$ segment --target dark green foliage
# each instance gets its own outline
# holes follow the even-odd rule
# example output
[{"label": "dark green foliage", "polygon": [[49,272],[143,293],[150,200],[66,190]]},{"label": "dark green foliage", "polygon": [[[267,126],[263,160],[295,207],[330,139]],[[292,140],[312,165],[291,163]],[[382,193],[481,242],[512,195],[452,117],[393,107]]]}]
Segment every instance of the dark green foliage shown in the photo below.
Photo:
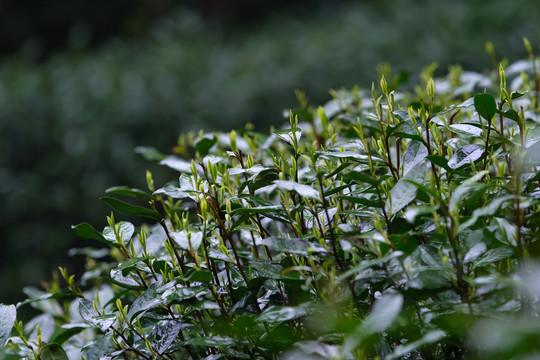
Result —
[{"label": "dark green foliage", "polygon": [[[126,187],[112,188],[103,200],[114,210],[102,232],[86,223],[73,226],[77,235],[109,244],[108,256],[88,250],[87,272],[78,280],[60,268],[68,290],[53,282],[45,292],[28,288],[29,303],[43,313],[25,325],[15,321],[16,336],[9,339],[7,352],[35,359],[108,359],[325,358],[347,359],[530,358],[539,352],[538,291],[540,161],[536,152],[540,142],[537,85],[540,79],[533,62],[525,62],[521,74],[478,74],[486,88],[478,88],[455,69],[446,77],[434,80],[425,73],[414,94],[389,90],[386,77],[370,93],[357,89],[335,92],[333,100],[316,109],[305,103],[290,113],[289,123],[267,136],[248,127],[227,133],[199,133],[199,137],[160,162],[179,171],[179,176],[157,189],[150,172],[146,179],[150,193]],[[0,341],[13,322],[13,307],[0,311]],[[125,213],[142,217],[140,225],[114,219]],[[145,206],[133,203],[143,197]],[[506,76],[514,85],[506,86]],[[516,98],[512,90],[523,92]]]}]

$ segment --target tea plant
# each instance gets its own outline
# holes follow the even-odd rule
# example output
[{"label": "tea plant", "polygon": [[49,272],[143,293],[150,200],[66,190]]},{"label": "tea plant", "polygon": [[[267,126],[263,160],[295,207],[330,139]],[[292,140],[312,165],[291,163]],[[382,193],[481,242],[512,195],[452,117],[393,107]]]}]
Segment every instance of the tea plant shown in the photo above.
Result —
[{"label": "tea plant", "polygon": [[[78,280],[61,267],[59,271],[68,288],[63,288],[57,278],[43,291],[27,288],[28,300],[16,306],[32,306],[42,313],[25,324],[15,319],[17,307],[2,305],[0,312],[0,343],[13,356],[34,359],[159,359],[278,358],[388,359],[483,358],[523,358],[539,353],[538,288],[539,225],[540,169],[540,133],[538,107],[539,69],[531,47],[525,42],[531,57],[488,75],[466,72],[455,66],[446,78],[432,79],[429,67],[413,92],[399,92],[388,72],[369,93],[359,89],[332,91],[333,99],[322,107],[311,107],[304,93],[297,93],[300,106],[290,112],[288,124],[266,136],[248,127],[228,133],[203,133],[181,136],[174,153],[160,163],[179,172],[179,178],[159,186],[147,172],[148,191],[122,186],[109,189],[103,199],[113,210],[102,232],[86,222],[72,227],[78,236],[107,244],[107,249],[76,249],[73,253],[87,255],[87,270]],[[144,217],[149,222],[137,225],[118,219],[122,213]]]}]

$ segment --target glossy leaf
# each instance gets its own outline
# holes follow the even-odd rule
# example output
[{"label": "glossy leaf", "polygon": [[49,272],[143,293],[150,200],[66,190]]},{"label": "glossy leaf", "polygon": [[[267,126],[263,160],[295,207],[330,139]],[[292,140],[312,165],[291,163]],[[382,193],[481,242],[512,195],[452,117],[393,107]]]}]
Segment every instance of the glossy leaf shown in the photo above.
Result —
[{"label": "glossy leaf", "polygon": [[477,144],[471,144],[463,147],[457,150],[452,157],[448,162],[448,167],[455,170],[476,161],[482,157],[484,150],[484,146]]},{"label": "glossy leaf", "polygon": [[16,309],[14,305],[6,305],[0,304],[0,350],[4,347],[7,342],[9,337],[10,337],[11,331],[15,323],[16,319]]},{"label": "glossy leaf", "polygon": [[426,163],[424,161],[418,163],[402,178],[394,185],[390,192],[390,197],[386,205],[387,209],[390,209],[391,214],[395,214],[401,210],[416,198],[417,190],[417,186],[408,181],[412,181],[416,183],[422,183],[426,175]]},{"label": "glossy leaf", "polygon": [[143,313],[163,303],[163,300],[161,296],[161,283],[157,282],[149,286],[147,290],[138,297],[129,308],[129,310],[127,315],[130,320],[133,320],[135,316],[141,315]]},{"label": "glossy leaf", "polygon": [[129,204],[120,200],[110,197],[101,197],[100,199],[104,201],[108,205],[115,210],[124,213],[146,217],[156,220],[161,220],[162,216],[159,212],[143,207]]},{"label": "glossy leaf", "polygon": [[289,129],[285,130],[277,130],[272,133],[277,136],[280,139],[286,142],[290,145],[292,146],[294,143],[295,136],[297,141],[301,139],[302,131],[298,129],[293,133],[293,129]]},{"label": "glossy leaf", "polygon": [[123,244],[128,244],[133,236],[135,229],[134,225],[132,223],[122,221],[114,225],[117,227],[117,231],[121,239],[117,239],[114,229],[109,226],[105,227],[102,234],[104,238],[108,241],[112,243],[119,241],[123,242]]},{"label": "glossy leaf", "polygon": [[483,130],[480,128],[476,126],[468,124],[453,124],[448,127],[450,130],[458,134],[474,137],[482,137],[483,135]]},{"label": "glossy leaf", "polygon": [[310,186],[286,180],[275,180],[274,182],[280,190],[285,191],[293,191],[297,193],[302,197],[316,199],[320,199],[319,192]]},{"label": "glossy leaf", "polygon": [[417,141],[412,141],[408,144],[403,157],[403,175],[405,175],[418,164],[424,161],[428,153],[427,147],[421,142]]}]

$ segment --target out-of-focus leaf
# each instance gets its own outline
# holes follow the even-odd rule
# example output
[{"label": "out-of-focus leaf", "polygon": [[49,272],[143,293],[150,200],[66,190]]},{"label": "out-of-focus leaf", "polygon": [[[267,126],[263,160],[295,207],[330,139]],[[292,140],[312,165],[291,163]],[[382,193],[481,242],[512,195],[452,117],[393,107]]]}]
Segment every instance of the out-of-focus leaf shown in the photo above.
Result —
[{"label": "out-of-focus leaf", "polygon": [[301,305],[296,307],[286,306],[275,306],[271,308],[266,310],[261,314],[257,317],[256,321],[260,322],[277,323],[295,319],[307,315],[307,305]]},{"label": "out-of-focus leaf", "polygon": [[190,174],[191,172],[191,162],[180,158],[176,156],[172,155],[168,156],[164,159],[160,161],[160,165],[164,165],[172,169],[183,173],[187,173]]},{"label": "out-of-focus leaf", "polygon": [[133,197],[145,198],[149,198],[151,199],[156,198],[150,194],[149,194],[142,190],[134,188],[130,188],[126,186],[117,186],[115,187],[107,188],[106,193],[110,193],[118,195]]},{"label": "out-of-focus leaf", "polygon": [[67,355],[63,348],[60,345],[56,344],[47,344],[44,343],[40,344],[40,355],[42,360],[69,360]]},{"label": "out-of-focus leaf", "polygon": [[513,195],[507,195],[495,199],[491,201],[485,206],[481,208],[474,209],[472,216],[464,223],[460,224],[459,229],[460,232],[465,229],[475,224],[478,219],[483,216],[492,216],[496,214],[502,204],[506,201],[514,199],[516,197]]},{"label": "out-of-focus leaf", "polygon": [[147,161],[159,161],[163,160],[166,156],[157,150],[156,148],[148,146],[139,146],[134,149],[135,153],[141,154]]},{"label": "out-of-focus leaf", "polygon": [[217,143],[217,139],[215,136],[211,138],[205,137],[204,137],[200,139],[195,142],[195,150],[204,156],[208,154],[209,150]]},{"label": "out-of-focus leaf", "polygon": [[56,329],[51,338],[50,342],[61,345],[70,338],[75,335],[78,334],[88,327],[88,325],[81,323],[76,323],[72,324],[68,324],[64,325],[57,329]]},{"label": "out-of-focus leaf", "polygon": [[449,209],[450,213],[456,212],[461,202],[468,193],[473,190],[479,180],[483,177],[489,172],[486,171],[481,171],[470,178],[462,182],[453,192],[450,199],[449,204]]},{"label": "out-of-focus leaf", "polygon": [[394,322],[401,311],[403,303],[403,295],[396,293],[389,293],[391,294],[386,294],[376,301],[371,312],[355,330],[345,338],[343,346],[343,351],[346,355],[350,353],[364,342],[369,336],[380,333],[388,329]]},{"label": "out-of-focus leaf", "polygon": [[396,347],[394,351],[390,355],[385,358],[385,360],[391,360],[404,358],[408,354],[424,345],[431,344],[439,341],[446,336],[445,332],[441,330],[435,330],[429,332],[419,339],[410,343]]}]

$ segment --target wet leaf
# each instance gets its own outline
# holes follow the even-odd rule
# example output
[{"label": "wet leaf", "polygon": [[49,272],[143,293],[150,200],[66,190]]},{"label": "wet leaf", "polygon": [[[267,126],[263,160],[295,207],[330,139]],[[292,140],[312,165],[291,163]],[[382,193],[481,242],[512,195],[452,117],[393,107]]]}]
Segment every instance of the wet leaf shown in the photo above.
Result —
[{"label": "wet leaf", "polygon": [[320,199],[319,192],[310,186],[302,184],[297,183],[293,181],[283,180],[275,180],[274,182],[280,190],[285,191],[293,191],[297,193],[302,197],[316,199]]},{"label": "wet leaf", "polygon": [[16,309],[14,305],[6,305],[0,304],[0,350],[4,347],[8,340],[10,336],[11,332],[16,320]]},{"label": "wet leaf", "polygon": [[427,147],[421,142],[417,141],[411,141],[408,145],[403,156],[403,175],[405,175],[418,164],[424,161],[428,153]]},{"label": "wet leaf", "polygon": [[463,147],[457,150],[452,157],[448,162],[448,166],[452,169],[458,169],[466,165],[470,165],[471,162],[475,162],[476,160],[480,159],[483,154],[484,150],[483,146],[479,144],[471,144]]},{"label": "wet leaf", "polygon": [[482,137],[483,135],[483,130],[480,128],[476,126],[467,124],[453,124],[448,127],[450,130],[458,134],[466,136],[477,137]]},{"label": "wet leaf", "polygon": [[417,191],[418,187],[408,180],[422,184],[426,175],[426,163],[423,161],[418,163],[403,177],[395,184],[390,193],[390,198],[385,207],[390,210],[391,214],[395,214],[401,210],[416,198]]}]

